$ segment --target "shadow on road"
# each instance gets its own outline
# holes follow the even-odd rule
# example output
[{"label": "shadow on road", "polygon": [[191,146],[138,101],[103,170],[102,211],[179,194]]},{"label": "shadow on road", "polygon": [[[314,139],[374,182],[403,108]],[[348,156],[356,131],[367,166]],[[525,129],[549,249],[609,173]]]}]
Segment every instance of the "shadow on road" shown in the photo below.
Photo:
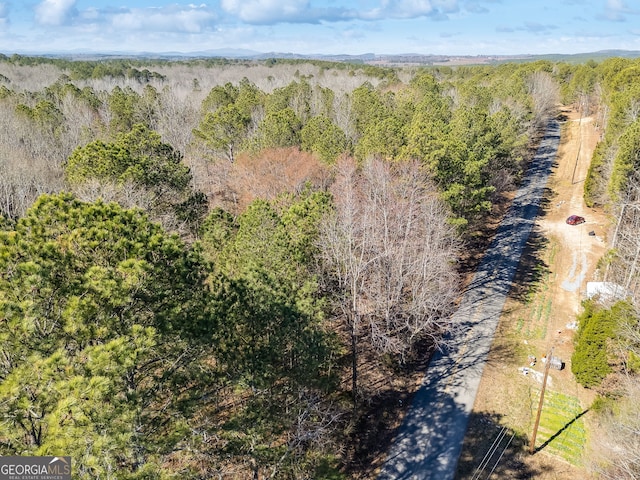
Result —
[{"label": "shadow on road", "polygon": [[426,370],[436,347],[426,339],[417,345],[416,349],[401,362],[399,358],[391,357],[379,357],[362,351],[360,357],[360,400],[357,418],[349,430],[348,436],[352,439],[345,443],[352,447],[344,453],[346,460],[345,472],[352,478],[375,478],[375,471],[379,469],[394,438],[398,426],[412,401],[416,383],[419,377],[415,372],[422,372]]},{"label": "shadow on road", "polygon": [[[433,389],[433,384],[420,389],[414,398],[409,412],[400,431],[394,442],[395,448],[387,459],[384,470],[377,479],[402,480],[421,478],[416,472],[421,472],[425,465],[430,465],[430,479],[446,478],[453,467],[445,462],[449,458],[457,458],[459,452],[447,452],[448,448],[459,450],[458,446],[450,444],[447,440],[452,430],[457,430],[466,426],[467,415],[454,396],[446,390]],[[425,435],[425,430],[429,430],[434,425],[440,425],[437,430],[431,431],[429,435]],[[449,454],[442,455],[443,451]]]},{"label": "shadow on road", "polygon": [[394,432],[393,426],[406,410],[406,405],[411,402],[411,398],[406,390],[387,390],[374,396],[370,396],[366,405],[361,406],[362,411],[350,435],[355,439],[347,443],[354,446],[353,450],[346,452],[348,469],[347,473],[351,475],[359,475],[355,478],[375,478],[375,469],[380,467],[380,461],[391,444]]}]

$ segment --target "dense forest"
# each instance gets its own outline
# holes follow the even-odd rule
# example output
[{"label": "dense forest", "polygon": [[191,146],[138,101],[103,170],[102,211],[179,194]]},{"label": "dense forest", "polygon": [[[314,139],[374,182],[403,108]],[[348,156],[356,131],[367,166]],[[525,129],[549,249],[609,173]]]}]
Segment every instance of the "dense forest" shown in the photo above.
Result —
[{"label": "dense forest", "polygon": [[[587,201],[607,207],[619,225],[606,263],[616,281],[637,293],[637,229],[640,177],[639,61],[616,59],[573,65],[544,61],[476,67],[389,68],[310,61],[150,60],[75,61],[14,56],[0,58],[0,401],[0,455],[72,455],[77,478],[354,478],[366,472],[379,430],[389,429],[396,413],[382,400],[397,388],[398,373],[440,346],[455,326],[448,322],[462,283],[458,260],[484,238],[483,223],[520,180],[541,132],[561,102],[596,112],[604,133],[585,186]],[[640,335],[633,303],[623,302],[607,308],[593,305],[585,310],[575,354],[584,356],[597,336],[604,364],[575,375],[593,388],[610,375],[629,380],[602,386],[600,404],[604,427],[613,434],[636,415],[635,434],[627,437],[630,449],[638,446],[637,404],[627,400],[638,387],[634,375],[640,367]],[[640,464],[623,465],[615,448],[595,467],[614,478],[623,478],[616,468],[640,469]],[[605,329],[588,330],[596,316],[610,318]]]}]

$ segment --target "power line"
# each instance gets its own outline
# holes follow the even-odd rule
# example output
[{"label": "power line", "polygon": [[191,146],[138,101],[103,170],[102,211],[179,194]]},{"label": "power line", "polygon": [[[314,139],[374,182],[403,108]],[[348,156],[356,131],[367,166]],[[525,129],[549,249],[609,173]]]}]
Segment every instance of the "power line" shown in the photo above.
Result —
[{"label": "power line", "polygon": [[489,480],[491,477],[497,466],[501,460],[505,452],[509,447],[513,440],[515,436],[515,432],[514,432],[507,443],[505,447],[502,451],[500,455],[494,465],[487,478],[487,480]]},{"label": "power line", "polygon": [[[501,447],[502,442],[506,437],[508,431],[507,427],[502,427],[502,428],[494,440],[486,454],[484,456],[481,462],[474,472],[471,480],[480,480],[486,469],[491,468],[485,480],[489,480],[499,464],[506,451],[510,446],[516,434],[514,432],[506,443],[504,447]],[[499,451],[498,458],[493,463],[491,467],[490,465],[491,461]]]},{"label": "power line", "polygon": [[476,469],[472,478],[472,480],[478,480],[483,472],[486,466],[490,460],[493,456],[497,447],[502,440],[506,433],[506,427],[502,427],[501,431],[500,431],[487,452],[479,465]]},{"label": "power line", "polygon": [[573,171],[572,176],[572,182],[571,180],[572,185],[579,182],[575,182],[575,175],[576,173],[581,151],[582,143],[582,121],[583,115],[582,108],[580,108],[580,118],[578,126],[579,140],[578,152],[577,153]]}]

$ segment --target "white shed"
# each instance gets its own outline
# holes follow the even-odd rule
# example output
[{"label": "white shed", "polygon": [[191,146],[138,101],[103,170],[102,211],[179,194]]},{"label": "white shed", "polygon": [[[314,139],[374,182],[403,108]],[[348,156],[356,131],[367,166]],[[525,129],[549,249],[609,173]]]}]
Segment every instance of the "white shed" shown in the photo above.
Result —
[{"label": "white shed", "polygon": [[597,295],[603,300],[607,301],[624,300],[632,295],[621,286],[612,282],[587,282],[586,291],[587,298],[591,298]]}]

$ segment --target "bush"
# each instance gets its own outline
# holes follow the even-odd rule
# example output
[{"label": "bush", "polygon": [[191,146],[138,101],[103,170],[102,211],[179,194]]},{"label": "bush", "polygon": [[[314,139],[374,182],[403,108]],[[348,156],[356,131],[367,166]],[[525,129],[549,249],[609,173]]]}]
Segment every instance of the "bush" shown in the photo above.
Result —
[{"label": "bush", "polygon": [[584,302],[585,311],[578,317],[579,327],[575,340],[575,348],[572,358],[572,371],[579,383],[584,386],[589,388],[598,386],[607,375],[612,371],[609,361],[610,356],[607,347],[610,340],[614,338],[616,330],[622,319],[627,318],[631,312],[629,304],[625,302],[618,302],[609,309],[602,308],[592,301]]}]

